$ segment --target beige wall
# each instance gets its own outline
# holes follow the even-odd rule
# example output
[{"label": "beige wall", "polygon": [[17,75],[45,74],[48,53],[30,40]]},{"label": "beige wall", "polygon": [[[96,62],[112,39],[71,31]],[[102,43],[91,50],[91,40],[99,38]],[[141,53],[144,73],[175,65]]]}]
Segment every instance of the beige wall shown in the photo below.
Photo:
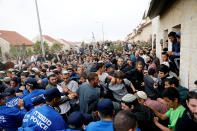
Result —
[{"label": "beige wall", "polygon": [[142,29],[141,33],[140,33],[134,37],[129,41],[133,42],[142,41],[146,41],[146,42],[150,40],[150,36],[152,35],[152,24],[150,24],[146,26]]},{"label": "beige wall", "polygon": [[[153,19],[153,31],[156,35],[157,45],[157,54],[160,58],[161,50],[160,41],[161,39],[165,39],[167,37],[165,32],[164,31],[164,30],[168,30],[168,34],[170,31],[176,31],[176,30],[172,28],[177,25],[181,24],[181,45],[181,58],[180,77],[181,83],[182,85],[190,88],[194,87],[194,81],[197,80],[197,28],[197,1],[193,0],[180,0],[173,4],[173,5],[166,13],[158,18],[158,17]],[[171,42],[169,46],[171,50]]]},{"label": "beige wall", "polygon": [[70,45],[66,44],[65,42],[60,39],[58,41],[63,44],[63,46],[62,50],[69,50],[71,48]]},{"label": "beige wall", "polygon": [[6,41],[4,39],[0,38],[0,44],[2,55],[4,61],[5,59],[5,53],[9,53],[10,48],[10,44]]},{"label": "beige wall", "polygon": [[139,39],[143,41],[147,41],[146,42],[150,40],[150,36],[152,35],[152,24],[150,24],[146,26],[142,29],[142,31],[139,36]]}]

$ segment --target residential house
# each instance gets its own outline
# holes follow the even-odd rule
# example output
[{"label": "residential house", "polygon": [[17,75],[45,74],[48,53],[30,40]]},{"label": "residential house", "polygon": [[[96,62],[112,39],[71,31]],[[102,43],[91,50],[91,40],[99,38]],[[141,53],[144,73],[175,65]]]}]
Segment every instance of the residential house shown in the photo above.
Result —
[{"label": "residential house", "polygon": [[5,61],[5,55],[8,54],[9,54],[10,48],[12,46],[25,46],[30,47],[34,45],[34,43],[28,39],[18,33],[14,31],[12,31],[0,30],[0,54],[3,58]]},{"label": "residential house", "polygon": [[[61,46],[63,46],[63,44],[57,40],[53,38],[52,37],[47,35],[43,35],[43,37],[42,37],[44,42],[46,42],[50,48],[54,43],[55,43]],[[35,37],[32,41],[36,43],[38,41],[40,41],[40,36],[36,36],[38,37]]]}]

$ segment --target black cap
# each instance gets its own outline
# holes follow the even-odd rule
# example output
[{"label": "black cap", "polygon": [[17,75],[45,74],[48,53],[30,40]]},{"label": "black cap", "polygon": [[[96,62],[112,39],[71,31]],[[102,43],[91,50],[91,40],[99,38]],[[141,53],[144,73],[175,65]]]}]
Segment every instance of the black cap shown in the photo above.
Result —
[{"label": "black cap", "polygon": [[61,97],[61,93],[60,92],[56,87],[51,87],[53,88],[50,88],[46,90],[44,95],[46,100],[46,101],[50,101],[55,98]]},{"label": "black cap", "polygon": [[68,124],[74,126],[76,128],[81,128],[84,123],[84,117],[82,113],[78,112],[74,112],[70,114],[68,118]]},{"label": "black cap", "polygon": [[10,87],[8,88],[6,88],[4,92],[5,92],[6,95],[11,96],[9,95],[14,95],[15,93],[15,89]]},{"label": "black cap", "polygon": [[97,105],[98,109],[99,112],[104,113],[111,113],[114,109],[114,107],[112,101],[109,99],[102,99],[104,100],[100,100]]},{"label": "black cap", "polygon": [[0,99],[1,99],[7,96],[7,94],[0,94]]},{"label": "black cap", "polygon": [[46,102],[44,96],[42,95],[40,95],[38,96],[32,100],[32,104],[35,106],[40,104],[44,104]]},{"label": "black cap", "polygon": [[28,85],[35,88],[37,86],[37,82],[33,77],[32,79],[31,77],[27,79],[25,83],[25,85]]}]

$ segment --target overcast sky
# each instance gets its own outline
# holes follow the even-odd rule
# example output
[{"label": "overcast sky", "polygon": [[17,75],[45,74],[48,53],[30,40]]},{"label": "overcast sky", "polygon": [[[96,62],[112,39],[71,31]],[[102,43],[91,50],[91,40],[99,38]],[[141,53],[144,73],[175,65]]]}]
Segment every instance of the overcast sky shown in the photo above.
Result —
[{"label": "overcast sky", "polygon": [[[92,31],[97,41],[102,40],[102,22],[103,25],[105,40],[124,40],[127,34],[131,33],[134,28],[139,24],[142,18],[144,11],[148,8],[148,4],[150,0],[37,0],[39,9],[42,29],[44,35],[48,35],[54,38],[62,38],[69,41],[91,41],[92,37]],[[0,30],[12,30],[18,32],[31,40],[39,34],[36,12],[35,4],[35,0],[0,0]]]}]

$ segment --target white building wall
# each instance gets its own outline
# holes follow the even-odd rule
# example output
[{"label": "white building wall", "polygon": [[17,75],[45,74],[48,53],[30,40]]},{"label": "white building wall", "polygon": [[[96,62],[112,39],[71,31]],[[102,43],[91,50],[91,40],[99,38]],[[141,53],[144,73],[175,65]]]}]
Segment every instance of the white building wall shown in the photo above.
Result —
[{"label": "white building wall", "polygon": [[3,60],[5,60],[5,54],[8,53],[9,53],[10,47],[10,43],[5,40],[1,38],[0,39],[0,44],[2,55]]},{"label": "white building wall", "polygon": [[[159,17],[154,18],[152,22],[153,28],[153,34],[156,34],[156,43],[157,43],[156,47],[157,51],[157,55],[160,57],[161,55],[161,51],[160,40],[165,38],[166,37],[164,31],[168,29],[168,33],[171,31],[176,31],[173,27],[177,25],[181,24],[181,59],[180,64],[181,62],[180,72],[180,76],[181,84],[191,89],[194,85],[194,81],[197,80],[197,57],[196,59],[197,53],[197,5],[197,1],[193,0],[179,0],[169,9],[168,10],[165,14]],[[169,50],[171,50],[171,42],[167,45],[169,46]]]}]

